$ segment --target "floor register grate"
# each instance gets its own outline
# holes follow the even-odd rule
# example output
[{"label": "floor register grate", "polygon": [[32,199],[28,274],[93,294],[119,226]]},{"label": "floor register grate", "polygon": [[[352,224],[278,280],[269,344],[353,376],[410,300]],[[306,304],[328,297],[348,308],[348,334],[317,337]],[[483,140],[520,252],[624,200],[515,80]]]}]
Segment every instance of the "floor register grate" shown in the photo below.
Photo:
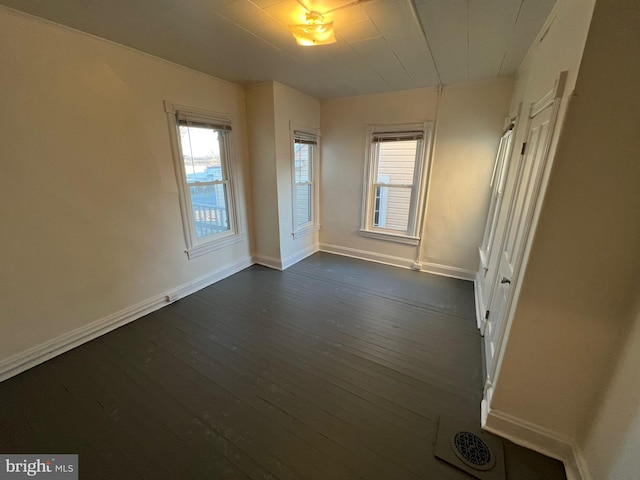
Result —
[{"label": "floor register grate", "polygon": [[504,455],[502,443],[499,438],[480,430],[480,426],[475,426],[474,422],[442,416],[440,419],[434,452],[435,456],[481,480],[505,480],[505,474]]}]

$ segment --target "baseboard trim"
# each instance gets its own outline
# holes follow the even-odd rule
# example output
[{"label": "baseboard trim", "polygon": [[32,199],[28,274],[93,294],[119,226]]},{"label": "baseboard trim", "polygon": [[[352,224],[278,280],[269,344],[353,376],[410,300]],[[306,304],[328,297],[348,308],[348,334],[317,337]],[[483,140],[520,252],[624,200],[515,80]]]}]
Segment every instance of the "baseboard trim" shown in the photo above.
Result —
[{"label": "baseboard trim", "polygon": [[325,252],[344,256],[399,267],[409,269],[411,269],[414,262],[413,259],[409,259],[401,257],[397,257],[373,252],[335,245],[321,243],[319,246],[319,250]]},{"label": "baseboard trim", "polygon": [[315,253],[319,250],[318,244],[313,244],[304,249],[286,257],[282,261],[282,269],[284,270]]},{"label": "baseboard trim", "polygon": [[283,269],[283,265],[282,260],[264,255],[257,254],[253,256],[253,262],[260,265],[277,270],[282,271]]},{"label": "baseboard trim", "polygon": [[0,361],[0,382],[10,378],[52,358],[68,351],[76,347],[161,308],[175,301],[221,280],[252,265],[253,261],[250,257],[230,265],[223,267],[168,291],[150,298],[71,331]]},{"label": "baseboard trim", "polygon": [[487,407],[484,401],[482,407],[482,428],[486,430],[509,440],[517,444],[564,462],[567,480],[591,480],[590,476],[586,475],[586,470],[584,461],[579,453],[573,438],[564,435],[514,416]]},{"label": "baseboard trim", "polygon": [[472,281],[475,279],[476,272],[462,268],[427,262],[423,262],[421,271],[429,273],[463,280]]}]

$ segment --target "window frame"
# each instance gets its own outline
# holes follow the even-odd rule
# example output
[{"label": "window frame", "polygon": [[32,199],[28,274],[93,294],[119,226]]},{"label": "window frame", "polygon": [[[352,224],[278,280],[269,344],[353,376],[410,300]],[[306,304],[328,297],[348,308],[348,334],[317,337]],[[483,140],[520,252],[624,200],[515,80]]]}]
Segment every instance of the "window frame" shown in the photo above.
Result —
[{"label": "window frame", "polygon": [[[412,245],[418,245],[421,234],[420,229],[428,180],[432,137],[432,121],[418,124],[384,125],[372,125],[367,128],[366,143],[366,151],[360,235],[366,237]],[[379,146],[382,142],[375,139],[386,138],[400,140],[417,140],[414,168],[413,183],[409,185],[397,185],[377,182],[378,160]],[[410,188],[411,192],[406,233],[391,229],[374,226],[374,222],[376,194],[378,187]]]},{"label": "window frame", "polygon": [[[244,236],[240,230],[240,225],[237,212],[237,204],[234,166],[235,160],[233,149],[233,118],[230,114],[214,112],[206,110],[172,103],[166,100],[164,103],[170,130],[170,141],[179,196],[180,209],[186,247],[185,251],[189,260],[244,240]],[[226,186],[226,197],[227,217],[229,230],[199,238],[196,233],[190,188],[194,182],[188,182],[185,169],[179,129],[181,121],[191,121],[197,124],[206,124],[219,131],[220,156],[223,181],[203,182],[207,184],[222,184]]]},{"label": "window frame", "polygon": [[[309,127],[290,122],[291,168],[292,194],[292,235],[295,240],[314,232],[319,231],[320,227],[319,220],[319,171],[320,129]],[[310,160],[311,164],[309,170],[310,182],[297,182],[295,171],[295,148],[296,140],[301,140],[309,142],[315,142]],[[298,205],[296,201],[297,195],[297,190],[296,188],[299,183],[311,184],[310,209],[311,220],[299,226],[297,221]]]}]

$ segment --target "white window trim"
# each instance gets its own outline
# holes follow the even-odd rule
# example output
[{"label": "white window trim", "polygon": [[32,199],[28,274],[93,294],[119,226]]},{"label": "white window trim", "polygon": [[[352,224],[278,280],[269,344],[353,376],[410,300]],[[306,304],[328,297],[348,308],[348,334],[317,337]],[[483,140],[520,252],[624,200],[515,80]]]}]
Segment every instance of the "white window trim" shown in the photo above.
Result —
[{"label": "white window trim", "polygon": [[237,212],[236,182],[232,136],[232,129],[226,136],[224,143],[225,152],[222,156],[223,165],[227,178],[227,201],[229,230],[201,239],[196,238],[192,208],[187,191],[188,187],[178,132],[178,114],[191,120],[232,126],[233,118],[230,114],[214,112],[198,108],[175,104],[165,100],[164,104],[170,130],[170,140],[179,195],[180,208],[186,246],[185,252],[189,260],[245,240],[245,236],[240,230],[240,224]]},{"label": "white window trim", "polygon": [[[433,122],[426,122],[417,124],[385,125],[372,125],[367,128],[366,143],[366,156],[364,176],[363,198],[360,235],[366,237],[412,245],[418,245],[420,240],[419,228],[424,206],[424,200],[427,189],[427,181],[430,163],[428,156],[431,151],[432,133]],[[372,138],[375,133],[390,132],[401,134],[411,131],[422,131],[423,138],[419,145],[416,154],[416,167],[414,179],[414,185],[408,223],[408,229],[407,234],[387,229],[373,227],[373,198],[375,191],[373,180],[376,166],[374,156],[375,152],[373,146]]]},{"label": "white window trim", "polygon": [[[310,127],[290,122],[291,169],[292,189],[292,235],[295,240],[320,230],[319,217],[319,173],[320,129]],[[298,133],[304,136],[313,137],[317,142],[316,146],[313,150],[313,155],[311,169],[312,198],[311,211],[311,221],[299,226],[297,224],[296,217],[297,213],[296,196],[295,159],[295,148],[294,141]]]}]

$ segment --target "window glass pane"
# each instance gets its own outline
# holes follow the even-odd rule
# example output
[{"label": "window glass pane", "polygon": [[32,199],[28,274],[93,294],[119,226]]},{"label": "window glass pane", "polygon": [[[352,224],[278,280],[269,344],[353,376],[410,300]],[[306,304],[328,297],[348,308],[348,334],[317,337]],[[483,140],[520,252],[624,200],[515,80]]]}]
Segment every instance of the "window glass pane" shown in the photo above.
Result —
[{"label": "window glass pane", "polygon": [[375,227],[405,232],[407,232],[412,188],[397,187],[376,187],[374,200],[373,225]]},{"label": "window glass pane", "polygon": [[220,144],[219,131],[209,127],[186,125],[180,125],[179,128],[181,144],[187,182],[191,183],[218,180],[222,180],[223,176],[220,153]]},{"label": "window glass pane", "polygon": [[407,141],[391,141],[378,143],[378,162],[377,183],[384,183],[406,185],[413,184],[417,146],[418,142],[415,140]]},{"label": "window glass pane", "polygon": [[312,220],[311,211],[311,205],[312,195],[311,184],[296,184],[296,226],[300,226],[310,222]]},{"label": "window glass pane", "polygon": [[311,174],[310,170],[312,157],[313,145],[297,143],[294,143],[294,153],[295,175],[295,182],[306,182],[311,181]]},{"label": "window glass pane", "polygon": [[197,186],[191,186],[190,190],[196,234],[197,239],[225,231],[230,229],[228,216],[227,199],[227,188],[226,184],[215,184],[217,185]]}]

